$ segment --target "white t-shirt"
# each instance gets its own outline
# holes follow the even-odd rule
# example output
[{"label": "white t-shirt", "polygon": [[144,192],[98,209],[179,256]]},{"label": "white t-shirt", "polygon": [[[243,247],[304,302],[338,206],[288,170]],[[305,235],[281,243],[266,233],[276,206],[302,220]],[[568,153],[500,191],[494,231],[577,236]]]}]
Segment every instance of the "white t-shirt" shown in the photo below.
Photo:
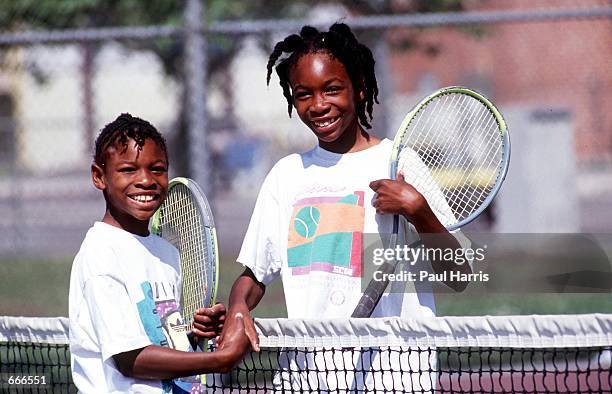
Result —
[{"label": "white t-shirt", "polygon": [[[336,154],[317,147],[303,154],[292,154],[277,162],[264,181],[237,261],[251,269],[259,281],[267,285],[278,276],[282,277],[289,318],[349,318],[361,296],[361,279],[363,264],[372,264],[363,260],[364,234],[388,234],[392,233],[393,215],[378,215],[372,204],[375,193],[369,186],[371,181],[389,178],[389,161],[393,143],[385,138],[378,145],[356,153]],[[346,352],[281,357],[281,371],[275,377],[276,388],[290,391],[305,387],[322,390],[352,390],[357,387],[380,392],[395,390],[431,390],[436,376],[418,369],[428,366],[435,368],[435,352],[431,354],[405,351],[359,356]],[[396,288],[394,292],[384,294],[373,313],[373,317],[398,316],[409,318],[434,316],[435,307],[431,286],[426,282],[407,283],[414,288]],[[417,156],[408,154],[404,168],[411,168],[404,174],[407,182],[414,184],[432,178],[427,169]],[[424,195],[441,222],[454,222],[451,211],[438,189]],[[397,243],[410,244],[420,239],[413,226],[403,219]],[[403,265],[402,270],[432,270],[428,262],[420,259],[413,266]],[[334,366],[346,372],[324,373],[313,366]],[[374,372],[381,365],[392,365],[397,372]],[[469,241],[459,234],[455,234],[464,248]],[[353,371],[355,365],[363,366],[359,372]],[[404,282],[390,285],[406,286]]]},{"label": "white t-shirt", "polygon": [[[393,215],[377,215],[372,203],[375,194],[369,186],[370,181],[389,178],[389,159],[393,143],[385,138],[378,145],[356,153],[336,154],[317,147],[305,153],[289,155],[275,164],[262,185],[238,259],[240,263],[250,268],[261,283],[267,284],[280,275],[283,281],[288,318],[349,318],[361,295],[362,262],[362,250],[363,234],[388,234],[392,232]],[[372,317],[398,316],[407,317],[434,316],[434,299],[429,288],[384,294]],[[418,236],[411,225],[406,227],[407,239],[418,240]],[[421,266],[415,266],[411,269],[425,269]]]},{"label": "white t-shirt", "polygon": [[101,222],[97,222],[89,229],[73,264],[71,278],[69,300],[71,364],[74,382],[81,392],[136,393],[168,393],[180,389],[190,392],[193,385],[201,385],[199,377],[179,379],[173,381],[143,380],[124,376],[117,368],[112,355],[152,345],[164,346],[186,351],[191,350],[179,310],[180,282],[180,259],[177,249],[160,237],[153,235],[141,237]]}]

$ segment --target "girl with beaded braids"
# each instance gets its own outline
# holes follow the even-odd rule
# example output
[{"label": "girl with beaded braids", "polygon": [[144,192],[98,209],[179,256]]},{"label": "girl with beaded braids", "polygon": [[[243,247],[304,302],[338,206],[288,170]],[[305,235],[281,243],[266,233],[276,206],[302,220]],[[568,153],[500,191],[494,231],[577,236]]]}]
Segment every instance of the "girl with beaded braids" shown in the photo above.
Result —
[{"label": "girl with beaded braids", "polygon": [[290,117],[294,105],[289,78],[290,69],[294,66],[299,57],[308,53],[327,53],[331,55],[342,63],[353,87],[363,93],[363,97],[356,102],[356,111],[360,123],[366,128],[371,129],[368,119],[372,119],[373,106],[374,102],[378,103],[378,89],[374,67],[375,63],[371,51],[364,45],[358,42],[349,27],[345,24],[338,23],[331,26],[329,32],[321,33],[315,28],[308,26],[303,27],[299,35],[295,34],[289,36],[277,44],[269,58],[267,66],[267,83],[269,84],[274,65],[283,53],[290,53],[291,56],[281,61],[276,68],[282,89],[288,104],[288,112]]},{"label": "girl with beaded braids", "polygon": [[[275,68],[291,116],[294,108],[302,122],[317,136],[318,145],[308,152],[289,155],[275,164],[262,185],[238,259],[247,268],[235,282],[230,295],[227,319],[220,342],[223,347],[225,335],[233,330],[236,313],[244,315],[245,332],[256,350],[258,346],[258,339],[249,313],[260,301],[268,284],[280,275],[283,279],[288,318],[349,318],[361,295],[362,264],[372,264],[371,260],[362,262],[362,243],[369,238],[362,235],[392,233],[392,214],[399,214],[409,220],[404,231],[423,234],[439,234],[437,246],[456,248],[460,245],[438,220],[423,196],[399,175],[397,180],[387,180],[392,141],[367,133],[378,94],[372,51],[358,41],[347,24],[336,23],[325,33],[307,25],[276,44],[267,64],[267,82]],[[372,316],[434,316],[433,295],[426,289],[417,288],[383,295]]]}]

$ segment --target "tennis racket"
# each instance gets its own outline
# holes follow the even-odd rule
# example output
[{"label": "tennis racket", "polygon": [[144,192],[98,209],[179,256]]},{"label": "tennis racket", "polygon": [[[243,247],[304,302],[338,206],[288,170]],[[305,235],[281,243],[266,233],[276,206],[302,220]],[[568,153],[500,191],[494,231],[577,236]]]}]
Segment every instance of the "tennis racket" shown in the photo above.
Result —
[{"label": "tennis racket", "polygon": [[[510,151],[509,135],[506,124],[501,114],[489,100],[475,91],[462,87],[448,87],[439,90],[424,99],[406,115],[396,134],[390,162],[390,178],[395,179],[398,172],[423,195],[441,223],[450,231],[457,229],[473,221],[491,202],[499,190],[508,170]],[[379,301],[389,282],[372,279],[351,317],[369,317]],[[394,214],[393,229],[389,243],[390,248],[396,248],[400,216]],[[397,262],[386,262],[381,265],[380,272],[388,274],[394,273]]]},{"label": "tennis racket", "polygon": [[181,311],[184,324],[194,350],[199,346],[203,351],[206,347],[205,341],[196,339],[191,333],[193,326],[193,317],[196,310],[202,307],[212,307],[216,301],[218,278],[218,250],[216,233],[212,213],[207,200],[197,183],[190,179],[178,177],[170,181],[168,189],[168,194],[165,200],[153,216],[151,224],[151,231],[165,239],[176,247],[180,252],[182,281],[181,292]]}]

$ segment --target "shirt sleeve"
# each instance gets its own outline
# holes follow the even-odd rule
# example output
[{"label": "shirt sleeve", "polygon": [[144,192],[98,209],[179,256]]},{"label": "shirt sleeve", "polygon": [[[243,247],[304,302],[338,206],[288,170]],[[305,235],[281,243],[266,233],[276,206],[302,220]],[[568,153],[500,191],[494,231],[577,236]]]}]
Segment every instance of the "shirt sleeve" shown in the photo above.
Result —
[{"label": "shirt sleeve", "polygon": [[98,340],[102,355],[104,361],[117,354],[145,347],[152,344],[145,331],[139,319],[139,314],[135,306],[131,301],[125,286],[112,276],[99,275],[91,278],[86,282],[83,291],[89,313],[96,336]]},{"label": "shirt sleeve", "polygon": [[266,177],[259,194],[257,200],[237,261],[250,269],[258,280],[266,286],[279,276],[282,265],[281,253],[283,249],[282,242],[282,229],[287,225],[283,223],[282,216],[283,210],[278,200],[271,191],[272,177],[272,173]]}]

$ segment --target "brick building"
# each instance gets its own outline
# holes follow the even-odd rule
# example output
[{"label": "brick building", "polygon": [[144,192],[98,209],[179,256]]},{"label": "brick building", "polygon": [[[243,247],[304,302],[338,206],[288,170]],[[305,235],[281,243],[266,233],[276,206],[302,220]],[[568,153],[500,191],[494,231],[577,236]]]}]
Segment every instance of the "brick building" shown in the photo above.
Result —
[{"label": "brick building", "polygon": [[[412,45],[422,50],[396,51],[390,60],[394,87],[398,93],[419,91],[421,84],[440,86],[458,84],[473,87],[485,93],[501,107],[519,105],[531,106],[541,111],[544,116],[549,113],[554,116],[568,109],[574,121],[574,142],[579,161],[583,163],[609,162],[612,158],[612,69],[612,20],[603,18],[594,20],[572,20],[492,24],[467,28],[434,28],[421,30]],[[491,0],[482,2],[465,2],[470,10],[525,10],[605,6],[611,3],[606,0]],[[403,42],[413,36],[414,31],[400,29],[388,35],[393,48],[401,47]],[[400,12],[406,2],[398,1],[397,6]]]}]

